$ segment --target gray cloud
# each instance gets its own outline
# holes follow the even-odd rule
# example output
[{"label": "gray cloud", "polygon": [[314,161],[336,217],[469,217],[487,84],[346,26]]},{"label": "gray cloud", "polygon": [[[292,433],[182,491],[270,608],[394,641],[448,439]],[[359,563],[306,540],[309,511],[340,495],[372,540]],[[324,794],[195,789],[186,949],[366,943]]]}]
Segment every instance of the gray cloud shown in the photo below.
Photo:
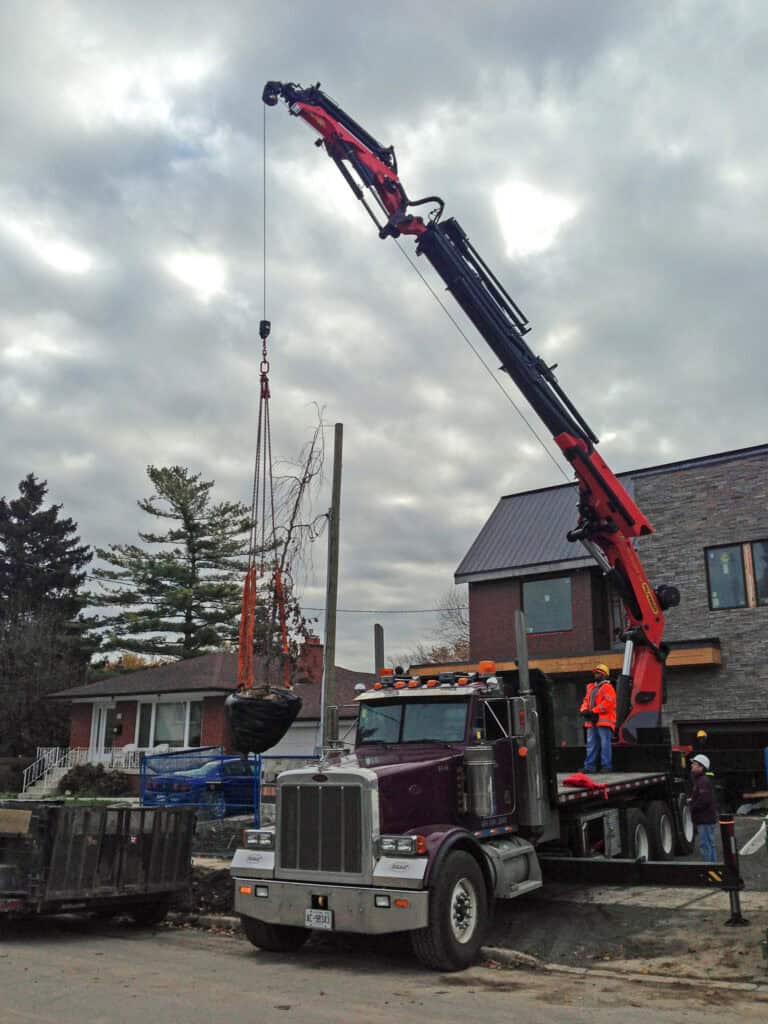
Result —
[{"label": "gray cloud", "polygon": [[[245,499],[249,494],[258,391],[258,323],[262,309],[262,82],[275,78],[322,85],[383,143],[394,142],[410,194],[440,193],[533,322],[531,345],[559,364],[562,383],[604,439],[602,452],[616,471],[764,441],[763,272],[767,248],[761,219],[766,197],[764,46],[768,17],[755,5],[619,3],[396,4],[376,16],[345,4],[67,3],[7,3],[0,10],[4,57],[0,71],[0,351],[3,439],[0,491],[9,495],[29,470],[45,477],[90,544],[129,540],[143,524],[135,502],[145,491],[145,465],[181,462],[215,480],[221,497]],[[383,244],[305,128],[281,109],[267,112],[268,315],[272,320],[273,432],[278,453],[289,457],[309,437],[316,402],[346,426],[341,604],[359,609],[431,607],[501,493],[561,482],[561,477],[392,243]],[[507,253],[526,234],[525,208],[514,216],[497,202],[499,189],[521,183],[572,203],[574,213],[547,246],[523,256]],[[222,289],[205,301],[166,270],[172,253],[203,253],[222,261]],[[342,615],[338,643],[341,662],[369,668],[374,615]],[[393,654],[429,637],[430,616],[382,616]],[[324,541],[318,543],[304,581],[307,604],[323,604]],[[82,273],[57,270],[67,254],[90,262]],[[494,359],[467,329],[490,366]]]}]

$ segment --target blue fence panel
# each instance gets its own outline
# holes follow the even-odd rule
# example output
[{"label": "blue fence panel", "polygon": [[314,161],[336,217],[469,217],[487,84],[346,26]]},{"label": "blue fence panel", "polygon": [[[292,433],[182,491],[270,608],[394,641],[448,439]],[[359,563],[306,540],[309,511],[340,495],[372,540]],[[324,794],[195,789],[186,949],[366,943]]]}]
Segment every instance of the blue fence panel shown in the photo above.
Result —
[{"label": "blue fence panel", "polygon": [[222,747],[207,747],[145,755],[142,761],[140,793],[142,806],[195,805],[200,819],[207,820],[242,815],[253,816],[254,824],[258,825],[260,819],[261,779],[261,758],[256,755],[225,754]]}]

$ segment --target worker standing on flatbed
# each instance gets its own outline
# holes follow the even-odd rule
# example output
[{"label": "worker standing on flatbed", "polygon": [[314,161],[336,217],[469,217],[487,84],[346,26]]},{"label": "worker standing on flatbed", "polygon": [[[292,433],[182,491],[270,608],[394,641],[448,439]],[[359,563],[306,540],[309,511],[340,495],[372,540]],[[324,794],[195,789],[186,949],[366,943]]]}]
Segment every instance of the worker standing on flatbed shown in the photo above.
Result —
[{"label": "worker standing on flatbed", "polygon": [[601,662],[593,669],[593,681],[588,684],[586,693],[580,709],[586,731],[586,757],[584,767],[585,772],[610,772],[612,768],[612,739],[616,724],[616,696],[614,688],[610,681],[609,667]]}]

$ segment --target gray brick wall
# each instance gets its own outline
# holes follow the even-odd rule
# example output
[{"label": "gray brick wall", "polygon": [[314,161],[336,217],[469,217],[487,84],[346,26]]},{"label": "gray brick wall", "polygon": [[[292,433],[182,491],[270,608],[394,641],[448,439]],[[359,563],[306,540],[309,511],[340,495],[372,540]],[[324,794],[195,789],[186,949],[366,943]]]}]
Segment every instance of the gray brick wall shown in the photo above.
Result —
[{"label": "gray brick wall", "polygon": [[704,549],[711,546],[768,539],[768,451],[724,461],[642,475],[635,478],[635,499],[657,532],[638,541],[638,550],[653,584],[674,583],[681,591],[681,605],[668,611],[665,636],[669,641],[716,637],[722,642],[722,665],[711,669],[668,669],[668,698],[665,710],[666,722],[714,719],[768,719],[768,606],[712,611],[709,606]]}]

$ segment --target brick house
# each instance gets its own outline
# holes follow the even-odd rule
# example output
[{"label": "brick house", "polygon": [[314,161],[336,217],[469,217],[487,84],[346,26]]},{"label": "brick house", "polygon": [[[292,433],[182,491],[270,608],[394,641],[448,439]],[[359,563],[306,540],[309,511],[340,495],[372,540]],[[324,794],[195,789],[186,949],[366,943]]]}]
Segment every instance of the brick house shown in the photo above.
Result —
[{"label": "brick house", "polygon": [[[220,745],[229,753],[234,750],[224,707],[225,698],[236,688],[238,654],[216,651],[196,658],[161,664],[58,692],[52,696],[71,702],[70,748],[63,753],[71,763],[100,763],[130,771],[138,768],[141,754],[157,749]],[[302,651],[295,689],[303,701],[299,716],[281,742],[269,751],[269,756],[313,756],[318,742],[323,654],[323,646],[317,638],[309,638]],[[372,684],[375,675],[336,666],[336,680],[341,740],[353,741],[357,710],[354,701],[356,683]]]},{"label": "brick house", "polygon": [[[768,746],[768,444],[620,474],[622,482],[657,531],[636,544],[653,585],[671,583],[680,587],[681,605],[668,611],[666,637],[671,647],[666,676],[667,694],[664,716],[676,740],[687,743],[701,726],[725,745]],[[513,668],[515,655],[513,611],[521,607],[526,613],[530,659],[554,679],[559,738],[569,744],[582,742],[577,707],[594,661],[607,661],[615,675],[621,668],[623,646],[617,636],[622,627],[622,605],[596,564],[578,544],[570,544],[564,535],[576,522],[577,486],[568,485],[503,496],[455,572],[456,583],[468,583],[471,661],[489,658]]]}]

